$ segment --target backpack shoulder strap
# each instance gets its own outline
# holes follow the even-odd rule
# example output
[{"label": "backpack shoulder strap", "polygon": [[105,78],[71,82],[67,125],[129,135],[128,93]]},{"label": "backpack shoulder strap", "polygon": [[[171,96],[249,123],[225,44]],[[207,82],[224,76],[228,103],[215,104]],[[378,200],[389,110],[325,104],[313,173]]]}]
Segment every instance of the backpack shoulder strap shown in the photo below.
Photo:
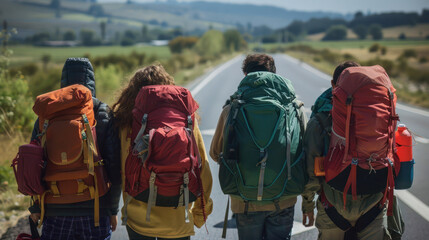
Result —
[{"label": "backpack shoulder strap", "polygon": [[306,130],[306,126],[307,118],[304,112],[304,110],[303,108],[301,112],[300,109],[304,107],[304,103],[301,101],[296,99],[291,103],[293,103],[296,113],[298,119],[300,124],[301,131],[301,135],[303,138],[304,134],[305,130]]}]

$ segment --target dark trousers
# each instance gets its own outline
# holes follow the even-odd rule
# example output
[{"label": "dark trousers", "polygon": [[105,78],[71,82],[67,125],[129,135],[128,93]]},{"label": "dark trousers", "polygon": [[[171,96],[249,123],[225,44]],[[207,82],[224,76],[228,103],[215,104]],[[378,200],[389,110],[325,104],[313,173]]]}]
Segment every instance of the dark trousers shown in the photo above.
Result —
[{"label": "dark trousers", "polygon": [[282,210],[270,212],[271,211],[248,212],[247,214],[241,213],[236,215],[236,219],[239,238],[241,240],[289,240],[291,237],[291,232],[293,224],[294,211],[294,207],[290,207]]},{"label": "dark trousers", "polygon": [[169,238],[151,237],[141,235],[133,230],[127,225],[126,227],[128,234],[130,240],[190,240],[190,237],[174,238]]}]

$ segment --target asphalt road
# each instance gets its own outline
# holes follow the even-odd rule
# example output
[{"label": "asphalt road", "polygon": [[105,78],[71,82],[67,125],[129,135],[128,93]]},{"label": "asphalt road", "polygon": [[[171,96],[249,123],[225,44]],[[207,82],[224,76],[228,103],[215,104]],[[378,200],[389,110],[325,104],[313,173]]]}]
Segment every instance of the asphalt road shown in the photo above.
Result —
[{"label": "asphalt road", "polygon": [[[398,191],[398,195],[401,200],[400,205],[406,225],[403,239],[426,239],[429,234],[429,192],[426,184],[429,180],[429,164],[425,161],[429,155],[429,112],[422,109],[411,108],[402,104],[398,104],[397,111],[402,122],[406,124],[413,132],[419,135],[416,139],[417,143],[414,148],[414,157],[416,161],[415,174],[415,180],[412,188],[407,191]],[[244,57],[240,56],[218,67],[188,86],[194,97],[200,104],[199,113],[202,119],[200,125],[206,148],[208,152],[217,121],[225,101],[236,89],[240,81],[244,76],[241,71],[241,64]],[[330,86],[330,77],[299,61],[288,56],[279,54],[274,56],[277,69],[277,73],[291,80],[296,91],[298,98],[304,102],[309,115],[311,106],[319,95]],[[212,197],[214,204],[214,211],[209,217],[206,225],[208,232],[205,228],[197,229],[192,239],[221,239],[223,221],[227,202],[227,198],[221,191],[217,177],[218,165],[209,157],[210,165],[213,176],[213,183]],[[295,221],[293,229],[293,239],[317,239],[317,229],[313,228],[304,228],[301,223],[302,217],[300,206],[300,197],[295,208]],[[227,239],[238,239],[234,219],[231,219],[231,211],[228,226]],[[120,226],[114,233],[112,239],[128,239],[124,226]]]}]

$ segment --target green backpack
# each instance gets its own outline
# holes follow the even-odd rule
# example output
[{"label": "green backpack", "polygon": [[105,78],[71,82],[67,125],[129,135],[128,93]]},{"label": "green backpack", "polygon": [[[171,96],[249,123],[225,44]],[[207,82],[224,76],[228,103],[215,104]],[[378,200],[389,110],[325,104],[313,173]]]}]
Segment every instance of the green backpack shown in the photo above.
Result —
[{"label": "green backpack", "polygon": [[231,109],[224,130],[224,138],[223,152],[220,160],[219,179],[222,190],[225,194],[238,196],[246,201],[275,202],[282,197],[296,196],[302,193],[305,185],[309,179],[305,169],[305,163],[302,148],[302,140],[304,133],[304,124],[297,111],[303,104],[295,99],[295,93],[290,81],[276,74],[268,72],[255,72],[247,75],[241,82],[237,90],[231,97],[230,101]]}]

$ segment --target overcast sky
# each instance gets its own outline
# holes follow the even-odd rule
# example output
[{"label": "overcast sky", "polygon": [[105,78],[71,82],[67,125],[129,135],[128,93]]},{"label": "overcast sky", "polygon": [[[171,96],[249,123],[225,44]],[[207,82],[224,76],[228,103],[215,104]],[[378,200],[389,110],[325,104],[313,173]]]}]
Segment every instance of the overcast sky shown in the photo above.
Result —
[{"label": "overcast sky", "polygon": [[[325,11],[345,13],[353,13],[359,10],[365,13],[369,11],[374,12],[399,11],[417,11],[421,14],[421,10],[425,8],[429,9],[429,0],[197,0],[201,1],[224,2],[229,3],[245,3],[267,5],[273,5],[292,10],[317,11]],[[97,0],[100,2],[124,2],[127,0]],[[155,0],[132,0],[138,2],[149,2]],[[196,0],[177,0],[180,1],[188,2]]]}]

